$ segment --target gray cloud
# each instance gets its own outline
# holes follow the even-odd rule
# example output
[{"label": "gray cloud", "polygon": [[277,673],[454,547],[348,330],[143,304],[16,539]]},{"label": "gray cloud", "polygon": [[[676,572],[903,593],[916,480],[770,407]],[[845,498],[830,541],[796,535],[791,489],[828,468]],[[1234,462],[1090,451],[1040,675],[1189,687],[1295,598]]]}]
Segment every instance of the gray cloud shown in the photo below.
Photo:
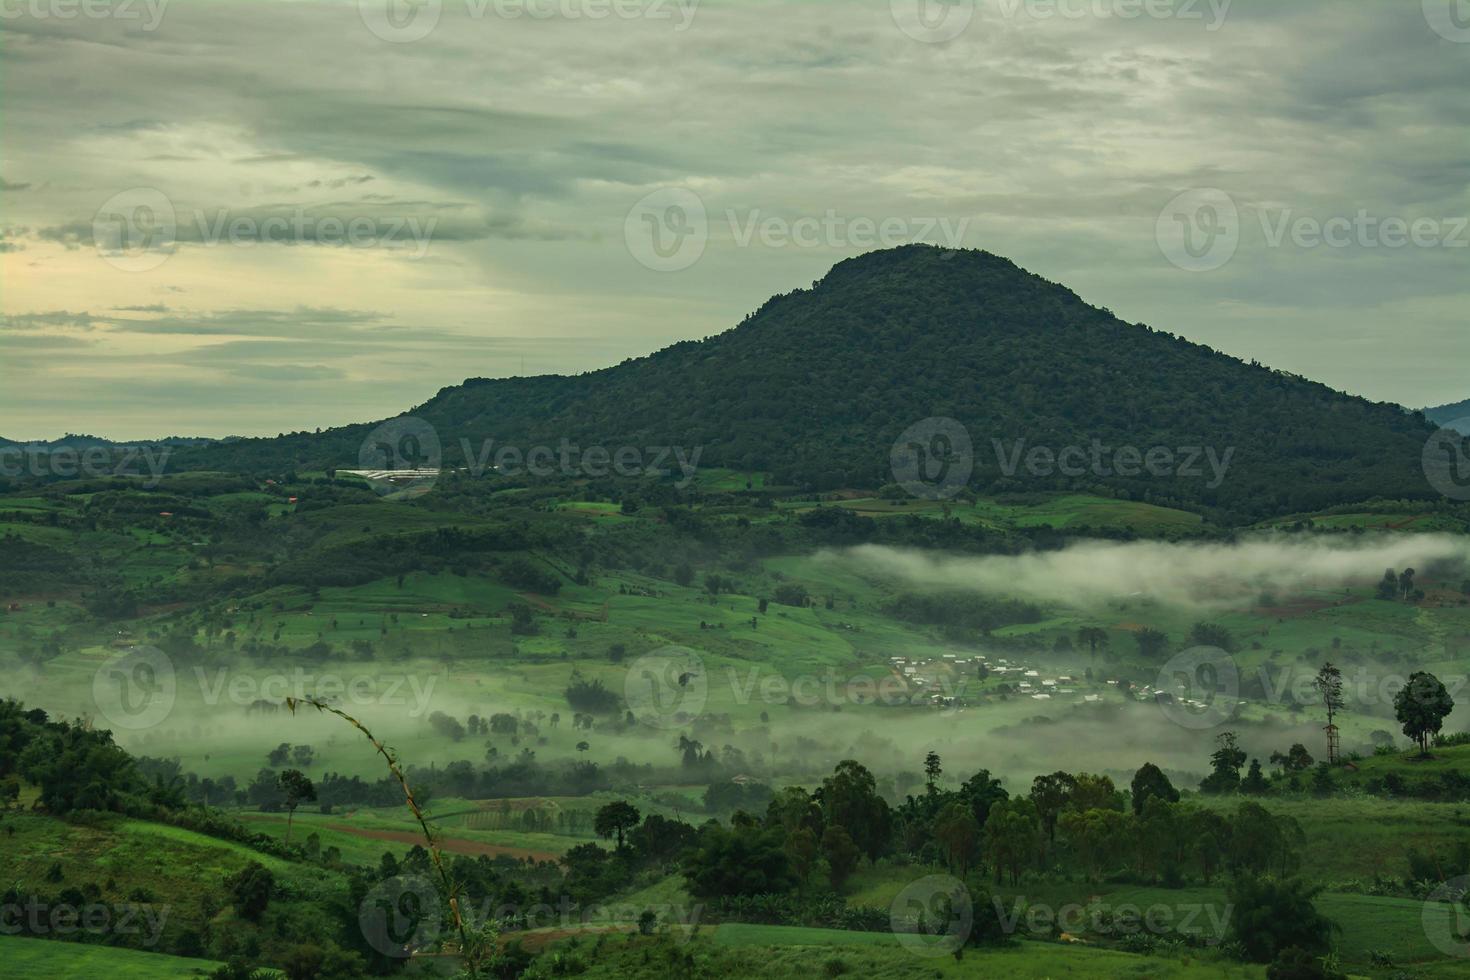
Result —
[{"label": "gray cloud", "polygon": [[[1375,398],[1420,405],[1470,397],[1461,367],[1468,357],[1466,250],[1274,247],[1263,239],[1261,218],[1354,216],[1450,218],[1470,212],[1470,163],[1465,154],[1465,50],[1430,31],[1417,5],[1234,1],[1218,30],[1179,20],[1010,16],[987,0],[965,33],[944,45],[917,43],[895,28],[887,0],[703,2],[687,32],[650,21],[569,22],[470,18],[449,2],[437,31],[419,43],[386,44],[364,28],[354,3],[276,4],[266,17],[248,0],[172,5],[158,30],[144,33],[116,20],[5,20],[7,171],[45,184],[0,183],[17,230],[0,238],[4,261],[83,262],[92,250],[93,214],[113,193],[158,187],[183,216],[159,269],[125,278],[68,275],[0,299],[14,319],[83,304],[99,311],[97,333],[155,337],[164,360],[193,338],[300,341],[331,369],[358,376],[338,360],[390,351],[415,363],[412,377],[350,396],[363,417],[385,417],[466,376],[517,373],[520,360],[577,372],[728,327],[772,294],[803,285],[860,249],[840,242],[811,248],[739,246],[725,214],[967,219],[966,243],[1000,253],[1124,317]],[[703,259],[680,275],[653,274],[633,261],[622,241],[624,216],[641,196],[663,186],[691,187],[703,198],[713,226]],[[1221,187],[1240,205],[1244,231],[1234,259],[1214,273],[1187,273],[1165,262],[1152,235],[1161,207],[1190,187]],[[312,423],[324,402],[311,377],[283,378],[271,400],[241,395],[227,430],[272,432]],[[374,249],[327,248],[309,231],[300,250],[257,248],[265,222],[297,215],[366,219]],[[22,378],[5,408],[41,436],[58,427],[41,377]],[[123,424],[136,399],[96,384],[93,413]],[[426,256],[413,262],[394,220],[435,222]],[[383,309],[377,321],[335,324],[291,309]],[[240,248],[205,245],[218,217],[246,219]],[[242,310],[241,281],[268,283],[276,313]],[[106,342],[91,350],[99,377],[117,369],[136,349]],[[186,289],[194,311],[150,309],[152,297]],[[47,328],[21,319],[6,331]],[[216,398],[236,399],[226,377]]]}]

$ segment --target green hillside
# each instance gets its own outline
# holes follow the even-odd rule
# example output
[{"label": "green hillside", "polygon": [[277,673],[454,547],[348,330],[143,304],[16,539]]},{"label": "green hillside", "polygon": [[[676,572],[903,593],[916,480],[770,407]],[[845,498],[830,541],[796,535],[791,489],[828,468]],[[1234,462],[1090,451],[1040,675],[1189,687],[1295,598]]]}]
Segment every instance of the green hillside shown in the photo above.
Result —
[{"label": "green hillside", "polygon": [[[819,489],[879,487],[893,481],[889,452],[905,429],[930,417],[948,417],[965,425],[973,446],[971,485],[978,490],[1100,490],[1170,506],[1214,509],[1234,519],[1306,511],[1370,497],[1430,499],[1419,456],[1430,429],[1423,418],[1237,359],[1140,324],[1129,324],[995,254],[907,245],[844,261],[811,287],[774,297],[733,330],[581,376],[469,381],[443,391],[410,413],[435,427],[445,466],[483,466],[476,456],[489,439],[497,446],[662,446],[701,450],[699,464],[771,473],[776,483]],[[237,442],[179,454],[197,464],[258,470],[352,467],[371,426],[354,426],[322,433]],[[1012,466],[1017,450],[1091,448],[1095,439],[1107,455],[1070,476],[1055,465]],[[1135,476],[1136,464],[1110,455],[1119,447],[1169,449],[1174,463]],[[1223,465],[1217,473],[1206,465],[1206,449]]]}]

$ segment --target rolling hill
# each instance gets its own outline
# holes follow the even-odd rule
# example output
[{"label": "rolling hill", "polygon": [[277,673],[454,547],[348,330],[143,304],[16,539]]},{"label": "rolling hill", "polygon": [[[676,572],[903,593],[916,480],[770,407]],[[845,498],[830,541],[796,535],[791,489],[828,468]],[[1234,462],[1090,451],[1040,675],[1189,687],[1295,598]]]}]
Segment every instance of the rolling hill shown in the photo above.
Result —
[{"label": "rolling hill", "polygon": [[1470,435],[1470,398],[1462,401],[1424,409],[1424,414],[1430,421],[1436,425],[1447,427],[1464,434]]},{"label": "rolling hill", "polygon": [[[1231,357],[1141,324],[1131,324],[997,255],[914,245],[870,253],[840,263],[812,287],[773,297],[734,329],[580,376],[467,380],[410,411],[436,428],[448,467],[466,464],[462,445],[572,445],[702,447],[701,465],[771,473],[779,483],[816,489],[875,488],[894,481],[889,453],[903,431],[929,417],[951,417],[966,426],[975,451],[970,485],[979,490],[1085,490],[1248,519],[1309,510],[1375,497],[1433,497],[1419,461],[1429,426],[1422,416]],[[179,461],[227,469],[352,466],[369,425],[212,446],[180,454]],[[1101,467],[1090,461],[1067,476],[1055,466],[1009,466],[1018,451],[1089,449],[1095,440],[1104,448]],[[1168,449],[1174,462],[1160,474],[1118,475],[1119,447]],[[1202,449],[1228,464],[1212,470]]]}]

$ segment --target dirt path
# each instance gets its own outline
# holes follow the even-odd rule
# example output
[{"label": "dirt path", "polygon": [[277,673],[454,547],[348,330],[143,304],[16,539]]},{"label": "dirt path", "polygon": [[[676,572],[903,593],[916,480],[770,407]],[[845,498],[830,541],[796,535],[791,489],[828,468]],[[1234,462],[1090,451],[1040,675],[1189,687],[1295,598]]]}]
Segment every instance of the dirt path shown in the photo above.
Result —
[{"label": "dirt path", "polygon": [[[483,855],[491,857],[505,855],[519,859],[532,858],[537,861],[557,861],[561,856],[553,852],[493,844],[457,838],[442,837],[437,841],[442,849],[453,853],[475,856]],[[423,843],[422,835],[409,831],[391,831],[360,828],[345,824],[326,824],[327,829],[345,833],[362,838],[410,845]]]}]

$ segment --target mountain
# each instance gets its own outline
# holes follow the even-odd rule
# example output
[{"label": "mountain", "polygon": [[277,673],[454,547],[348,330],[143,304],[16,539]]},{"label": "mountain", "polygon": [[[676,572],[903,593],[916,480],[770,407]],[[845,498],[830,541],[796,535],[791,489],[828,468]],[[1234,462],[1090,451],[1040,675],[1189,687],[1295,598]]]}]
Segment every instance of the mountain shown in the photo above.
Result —
[{"label": "mountain", "polygon": [[1470,398],[1459,402],[1424,409],[1423,414],[1435,425],[1449,428],[1466,435],[1470,435]]},{"label": "mountain", "polygon": [[22,447],[39,452],[50,452],[64,449],[78,451],[94,448],[121,449],[148,446],[199,447],[232,440],[237,437],[227,437],[223,440],[201,437],[170,436],[158,439],[116,441],[92,435],[67,433],[58,439],[21,441],[0,437],[0,447]]},{"label": "mountain", "polygon": [[[461,439],[476,448],[487,438],[525,448],[566,439],[577,445],[703,447],[702,464],[771,472],[779,483],[821,489],[878,487],[893,482],[889,453],[901,432],[927,417],[951,417],[968,427],[976,455],[971,485],[983,491],[1085,489],[1245,517],[1305,511],[1373,497],[1432,497],[1419,465],[1429,427],[1422,416],[1232,357],[1090,306],[1074,293],[987,252],[913,245],[869,253],[840,263],[812,287],[773,297],[734,329],[584,375],[467,380],[410,411],[438,430],[447,467],[464,465]],[[1181,464],[1186,450],[1207,448],[1229,463],[1219,481],[1201,458],[1200,474],[1118,476],[1109,457],[1079,476],[1004,469],[1015,449],[1090,447],[1094,438],[1106,449],[1167,447]],[[249,441],[195,451],[199,461],[226,467],[354,465],[368,425]]]}]

